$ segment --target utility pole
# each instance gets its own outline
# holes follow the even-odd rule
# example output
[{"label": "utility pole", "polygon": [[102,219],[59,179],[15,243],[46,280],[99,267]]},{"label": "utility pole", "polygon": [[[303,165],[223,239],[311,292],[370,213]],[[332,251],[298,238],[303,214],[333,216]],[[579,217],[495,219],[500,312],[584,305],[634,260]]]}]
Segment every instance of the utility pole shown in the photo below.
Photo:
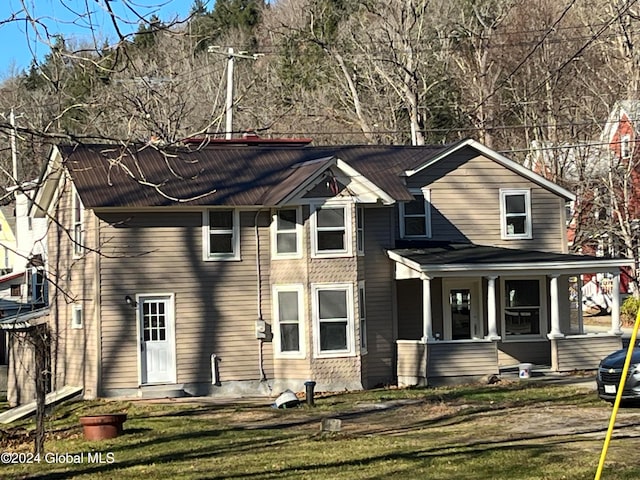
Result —
[{"label": "utility pole", "polygon": [[233,87],[234,73],[234,63],[236,58],[240,58],[256,60],[258,57],[264,54],[249,54],[246,52],[235,53],[233,47],[228,47],[227,52],[221,51],[219,46],[208,46],[208,53],[212,53],[224,55],[227,57],[227,82],[226,91],[225,114],[225,139],[229,140],[232,139],[233,127],[233,117],[234,91]]},{"label": "utility pole", "polygon": [[228,51],[227,78],[226,101],[225,106],[226,112],[225,135],[225,139],[229,140],[232,138],[233,126],[233,81],[234,59],[234,49],[229,46]]},{"label": "utility pole", "polygon": [[[13,180],[17,186],[19,184],[18,179],[18,167],[17,158],[16,135],[16,130],[15,117],[13,107],[10,112],[9,119],[11,127],[10,136],[10,143],[12,162],[12,172]],[[17,189],[16,192],[17,195]]]}]

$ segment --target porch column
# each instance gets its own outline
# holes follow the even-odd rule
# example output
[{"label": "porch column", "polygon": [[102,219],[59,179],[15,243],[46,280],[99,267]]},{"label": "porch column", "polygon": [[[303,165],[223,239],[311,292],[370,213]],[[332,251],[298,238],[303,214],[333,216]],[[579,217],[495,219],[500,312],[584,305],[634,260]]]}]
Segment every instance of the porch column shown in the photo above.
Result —
[{"label": "porch column", "polygon": [[423,293],[423,331],[422,342],[426,343],[434,340],[433,335],[433,322],[432,317],[431,294],[431,288],[430,283],[431,277],[423,273],[420,276],[422,281]]},{"label": "porch column", "polygon": [[500,339],[497,332],[497,324],[496,301],[496,293],[495,282],[498,276],[487,276],[487,302],[488,324],[488,333],[485,339],[494,341]]},{"label": "porch column", "polygon": [[550,281],[550,295],[551,327],[551,331],[548,335],[548,338],[563,338],[564,334],[561,332],[560,325],[558,286],[558,274],[549,275]]},{"label": "porch column", "polygon": [[576,282],[577,294],[577,306],[578,328],[578,334],[585,334],[584,329],[583,306],[583,296],[582,292],[583,282],[583,278],[582,274],[578,274]]},{"label": "porch column", "polygon": [[613,276],[611,298],[612,296],[611,317],[611,329],[610,333],[618,335],[622,335],[622,331],[620,325],[620,273],[618,272]]}]

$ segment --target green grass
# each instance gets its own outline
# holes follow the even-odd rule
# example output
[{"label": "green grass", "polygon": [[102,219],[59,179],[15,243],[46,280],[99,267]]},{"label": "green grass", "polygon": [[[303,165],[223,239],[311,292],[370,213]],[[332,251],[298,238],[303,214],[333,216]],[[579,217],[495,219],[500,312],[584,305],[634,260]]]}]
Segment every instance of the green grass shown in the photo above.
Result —
[{"label": "green grass", "polygon": [[[393,390],[378,390],[325,396],[316,400],[316,406],[279,410],[264,405],[225,405],[167,402],[69,402],[54,409],[49,416],[46,449],[52,453],[82,455],[79,463],[46,462],[0,467],[1,478],[78,479],[110,478],[125,479],[179,478],[184,479],[371,479],[404,478],[485,479],[588,479],[594,477],[611,407],[597,399],[594,392],[576,387],[546,386],[532,382],[516,382],[487,386]],[[640,442],[636,433],[640,410],[632,409],[623,412],[625,426],[611,444],[603,479],[639,478],[640,470],[636,458]],[[121,411],[129,413],[124,435],[112,440],[93,443],[84,440],[78,420],[81,415]],[[319,424],[322,417],[341,417],[344,429],[337,433],[319,433]],[[30,452],[31,444],[4,440],[3,451]],[[89,463],[88,453],[102,453],[104,463]],[[32,428],[30,421],[14,427],[19,430]],[[543,423],[550,426],[546,429],[534,428]]]}]

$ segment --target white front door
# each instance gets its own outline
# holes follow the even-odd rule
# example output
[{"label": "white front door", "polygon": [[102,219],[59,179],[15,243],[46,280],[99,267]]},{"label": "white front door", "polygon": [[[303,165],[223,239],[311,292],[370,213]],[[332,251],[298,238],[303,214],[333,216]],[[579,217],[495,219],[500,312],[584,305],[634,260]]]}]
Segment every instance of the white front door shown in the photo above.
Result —
[{"label": "white front door", "polygon": [[141,384],[157,384],[176,383],[175,341],[174,332],[174,308],[172,295],[139,295],[137,298],[138,308],[140,359],[140,374]]},{"label": "white front door", "polygon": [[443,281],[443,298],[444,332],[445,340],[461,340],[479,338],[483,337],[482,325],[480,312],[481,304],[479,296],[479,281],[471,279],[445,279]]}]

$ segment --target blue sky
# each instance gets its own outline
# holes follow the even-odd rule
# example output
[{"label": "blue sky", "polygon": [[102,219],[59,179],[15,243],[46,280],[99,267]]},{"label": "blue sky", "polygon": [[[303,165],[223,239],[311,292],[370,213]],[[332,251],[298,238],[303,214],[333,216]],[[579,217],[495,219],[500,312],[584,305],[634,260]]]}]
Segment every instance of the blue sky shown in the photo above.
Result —
[{"label": "blue sky", "polygon": [[[21,71],[28,67],[34,55],[40,60],[49,52],[49,47],[42,38],[45,33],[45,26],[39,26],[37,35],[33,27],[25,22],[24,4],[32,16],[45,24],[49,35],[60,33],[66,38],[80,42],[97,42],[100,46],[106,40],[111,43],[116,38],[114,29],[103,4],[108,1],[116,14],[121,17],[119,24],[123,34],[137,31],[139,20],[131,9],[147,19],[154,14],[166,21],[177,18],[184,19],[188,14],[194,0],[1,0],[0,1],[0,77],[5,77],[16,70]],[[211,9],[214,0],[209,0],[207,8]],[[18,21],[8,21],[13,15]]]}]

